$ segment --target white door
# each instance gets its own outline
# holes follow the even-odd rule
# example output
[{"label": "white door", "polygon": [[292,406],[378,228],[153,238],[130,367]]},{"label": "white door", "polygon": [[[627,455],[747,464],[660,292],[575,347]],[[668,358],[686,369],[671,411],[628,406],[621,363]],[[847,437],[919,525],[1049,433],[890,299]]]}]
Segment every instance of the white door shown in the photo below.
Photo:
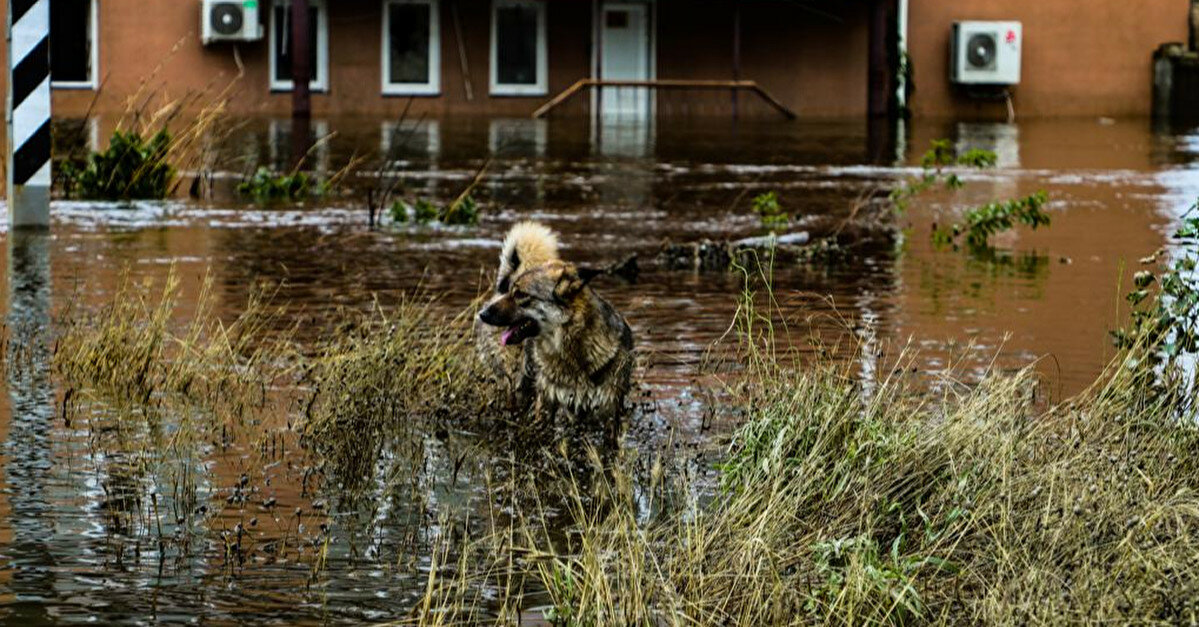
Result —
[{"label": "white door", "polygon": [[[602,78],[606,80],[629,80],[644,81],[650,79],[650,46],[647,4],[642,3],[605,3],[601,13],[601,66]],[[631,117],[648,117],[653,90],[641,87],[603,87],[601,109],[604,116]]]}]

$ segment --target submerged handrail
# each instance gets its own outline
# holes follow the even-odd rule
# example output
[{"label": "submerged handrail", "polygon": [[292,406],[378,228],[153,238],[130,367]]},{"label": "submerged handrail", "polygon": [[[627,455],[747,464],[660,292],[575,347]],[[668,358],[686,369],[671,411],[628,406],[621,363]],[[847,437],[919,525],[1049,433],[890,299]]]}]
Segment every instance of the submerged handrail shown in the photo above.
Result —
[{"label": "submerged handrail", "polygon": [[789,120],[798,118],[794,112],[780,102],[754,81],[750,80],[703,80],[681,79],[633,80],[610,80],[585,78],[579,80],[534,111],[531,117],[540,119],[584,89],[595,87],[636,87],[654,89],[730,89],[751,91]]}]

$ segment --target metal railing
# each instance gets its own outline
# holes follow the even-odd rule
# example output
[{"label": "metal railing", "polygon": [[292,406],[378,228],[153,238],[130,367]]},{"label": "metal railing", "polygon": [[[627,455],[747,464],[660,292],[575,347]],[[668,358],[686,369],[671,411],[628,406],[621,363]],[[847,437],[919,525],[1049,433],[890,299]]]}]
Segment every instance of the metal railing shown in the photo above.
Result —
[{"label": "metal railing", "polygon": [[542,118],[580,92],[590,88],[603,87],[631,87],[653,89],[745,90],[755,94],[789,120],[796,119],[797,115],[752,80],[700,80],[678,79],[644,80],[608,80],[585,78],[579,80],[533,112],[532,118]]}]

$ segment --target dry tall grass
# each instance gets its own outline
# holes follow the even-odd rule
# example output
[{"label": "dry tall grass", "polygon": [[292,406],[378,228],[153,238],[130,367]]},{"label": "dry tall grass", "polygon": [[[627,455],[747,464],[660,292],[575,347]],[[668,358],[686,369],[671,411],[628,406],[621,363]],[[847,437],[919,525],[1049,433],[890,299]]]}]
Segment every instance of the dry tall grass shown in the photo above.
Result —
[{"label": "dry tall grass", "polygon": [[[652,465],[648,480],[636,474],[632,450],[613,460],[594,450],[587,465],[515,463],[488,488],[483,510],[458,519],[449,511],[435,512],[424,595],[406,614],[405,622],[425,624],[504,622],[542,613],[560,624],[888,624],[1197,623],[1199,610],[1199,428],[1190,400],[1148,380],[1187,384],[1185,378],[1152,370],[1141,345],[1121,355],[1088,391],[1049,407],[1036,398],[1039,383],[1032,371],[988,376],[980,385],[939,385],[933,394],[898,366],[867,382],[851,361],[800,364],[747,298],[737,326],[742,334],[742,371],[724,395],[745,418],[722,461],[719,487],[705,493],[685,467]],[[297,404],[271,406],[290,415],[339,480],[326,489],[354,490],[356,480],[374,476],[385,443],[401,434],[418,442],[436,429],[471,427],[489,438],[484,418],[503,415],[473,350],[467,317],[444,319],[418,300],[345,329],[316,356],[291,355],[289,363],[265,343],[253,316],[225,327],[204,311],[181,331],[170,322],[170,285],[161,299],[124,291],[105,309],[67,324],[56,346],[56,372],[94,394],[139,406],[200,407],[227,421],[252,409],[253,390],[297,373]],[[552,445],[540,453],[548,458],[570,456]]]},{"label": "dry tall grass", "polygon": [[[575,525],[565,534],[553,534],[533,518],[484,534],[461,550],[481,558],[473,587],[459,568],[443,586],[433,585],[411,622],[437,625],[477,619],[474,595],[486,584],[511,594],[512,581],[524,582],[521,596],[543,589],[550,597],[545,613],[554,623],[571,625],[892,624],[1197,623],[1199,616],[1199,427],[1186,400],[1144,384],[1162,373],[1147,372],[1139,348],[1118,358],[1094,386],[1069,402],[1046,408],[1034,398],[1039,384],[1032,370],[988,377],[978,386],[946,385],[936,396],[905,379],[903,367],[866,386],[852,365],[825,363],[801,366],[773,344],[773,331],[748,309],[739,328],[746,330],[743,385],[732,390],[746,417],[722,464],[721,489],[710,499],[648,509],[626,465],[617,464],[596,475],[601,480],[584,486],[569,476],[535,478],[540,490],[563,490]],[[508,598],[496,603],[499,622],[513,619]],[[663,482],[688,480],[685,475],[660,474]],[[670,494],[696,494],[684,485]],[[661,512],[646,521],[646,509]]]},{"label": "dry tall grass", "polygon": [[429,301],[418,297],[404,301],[388,313],[377,309],[367,316],[352,314],[325,347],[307,363],[306,393],[299,429],[307,442],[330,462],[344,489],[353,489],[358,480],[374,474],[371,470],[386,439],[394,445],[401,438],[410,446],[438,428],[462,428],[498,414],[502,398],[491,374],[475,353],[470,311],[448,317],[435,312]]}]

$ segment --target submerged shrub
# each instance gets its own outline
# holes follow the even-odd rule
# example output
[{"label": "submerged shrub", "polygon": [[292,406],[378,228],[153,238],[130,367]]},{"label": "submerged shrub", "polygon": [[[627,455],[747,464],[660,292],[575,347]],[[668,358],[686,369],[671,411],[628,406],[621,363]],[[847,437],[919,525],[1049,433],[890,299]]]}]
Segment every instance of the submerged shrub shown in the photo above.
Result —
[{"label": "submerged shrub", "polygon": [[[1199,260],[1199,201],[1184,214],[1181,227],[1173,235],[1178,248],[1170,263],[1156,270],[1141,270],[1133,276],[1133,290],[1124,297],[1132,307],[1130,325],[1111,333],[1115,345],[1122,350],[1147,352],[1145,356],[1152,364],[1174,371],[1174,367],[1199,353],[1199,277],[1196,273]],[[1141,260],[1144,265],[1155,265],[1162,252]],[[1157,284],[1157,297],[1151,298],[1150,289]],[[1151,380],[1146,383],[1158,387],[1159,381]],[[1183,396],[1193,396],[1184,389]],[[1185,380],[1177,385],[1187,385]],[[1193,379],[1190,392],[1194,391]]]},{"label": "submerged shrub", "polygon": [[990,246],[990,238],[995,235],[1013,229],[1019,223],[1034,230],[1051,224],[1051,218],[1043,209],[1049,198],[1043,190],[1026,197],[991,203],[970,209],[965,213],[965,224],[939,228],[933,232],[933,241],[939,245],[956,244],[958,236],[965,233],[965,242],[970,251],[983,252]]},{"label": "submerged shrub", "polygon": [[82,170],[70,162],[65,162],[63,176],[67,196],[91,200],[163,199],[169,195],[176,177],[176,170],[169,160],[172,138],[167,129],[161,129],[146,141],[138,131],[114,131],[108,149],[89,155]]},{"label": "submerged shrub", "polygon": [[768,228],[773,228],[786,227],[790,220],[789,215],[781,208],[776,191],[770,191],[756,196],[752,201],[753,212],[758,215],[762,225]]},{"label": "submerged shrub", "polygon": [[294,172],[287,174],[275,174],[265,167],[260,167],[251,178],[238,185],[238,193],[245,197],[251,198],[258,204],[268,204],[282,202],[299,202],[313,195],[323,195],[326,191],[323,185],[314,182],[313,178],[303,172]]},{"label": "submerged shrub", "polygon": [[453,226],[474,226],[478,224],[480,215],[478,205],[472,195],[466,194],[443,208],[439,208],[427,199],[419,198],[411,203],[400,200],[395,201],[389,208],[389,216],[395,224],[405,224],[411,222],[417,224],[427,224],[435,222]]},{"label": "submerged shrub", "polygon": [[426,199],[420,198],[410,205],[402,200],[395,201],[390,207],[389,214],[393,222],[402,224],[410,221],[417,224],[427,224],[438,219],[438,209]]},{"label": "submerged shrub", "polygon": [[944,172],[947,167],[960,166],[975,169],[987,169],[995,166],[998,158],[994,152],[978,149],[969,150],[958,156],[951,142],[946,139],[932,140],[930,148],[921,158],[921,175],[906,180],[888,195],[896,210],[901,212],[907,209],[912,198],[938,185],[942,185],[946,190],[955,190],[962,187],[963,183],[957,174]]},{"label": "submerged shrub", "polygon": [[479,209],[477,203],[472,195],[468,193],[449,205],[442,214],[440,218],[442,222],[448,225],[459,225],[470,226],[477,225],[479,221]]}]

